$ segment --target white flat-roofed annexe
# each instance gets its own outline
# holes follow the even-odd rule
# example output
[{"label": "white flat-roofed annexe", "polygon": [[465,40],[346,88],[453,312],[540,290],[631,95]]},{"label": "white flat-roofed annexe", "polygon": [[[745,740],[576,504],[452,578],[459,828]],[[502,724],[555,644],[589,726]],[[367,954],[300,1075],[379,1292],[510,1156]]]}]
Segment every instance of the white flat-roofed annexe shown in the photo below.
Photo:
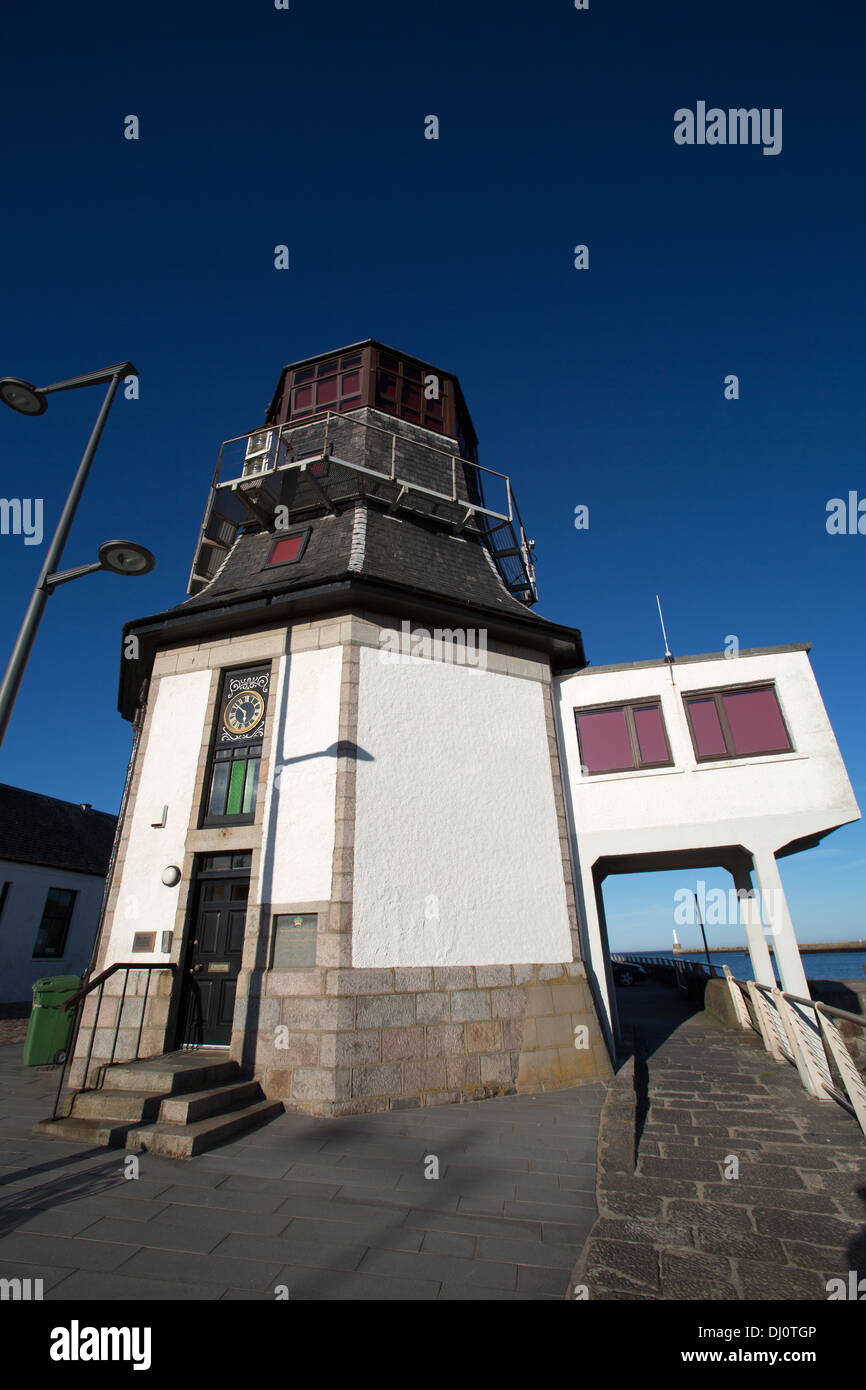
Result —
[{"label": "white flat-roofed annexe", "polygon": [[729,868],[739,894],[758,888],[762,923],[754,905],[741,905],[740,918],[758,981],[774,983],[767,941],[772,941],[784,989],[804,996],[808,991],[776,859],[811,846],[829,832],[861,815],[809,661],[809,644],[742,650],[736,657],[717,654],[586,669],[557,679],[558,714],[577,893],[580,901],[585,951],[610,1020],[612,1009],[601,884],[608,873],[714,866]]}]

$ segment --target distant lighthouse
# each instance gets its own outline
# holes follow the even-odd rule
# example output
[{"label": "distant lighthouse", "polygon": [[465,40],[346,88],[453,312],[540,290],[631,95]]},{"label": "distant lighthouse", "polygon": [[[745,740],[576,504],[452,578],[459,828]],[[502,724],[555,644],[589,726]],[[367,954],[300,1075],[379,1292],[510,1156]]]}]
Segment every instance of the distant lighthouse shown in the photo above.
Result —
[{"label": "distant lighthouse", "polygon": [[677,934],[675,929],[673,929],[673,954],[682,954],[683,949],[678,939]]}]

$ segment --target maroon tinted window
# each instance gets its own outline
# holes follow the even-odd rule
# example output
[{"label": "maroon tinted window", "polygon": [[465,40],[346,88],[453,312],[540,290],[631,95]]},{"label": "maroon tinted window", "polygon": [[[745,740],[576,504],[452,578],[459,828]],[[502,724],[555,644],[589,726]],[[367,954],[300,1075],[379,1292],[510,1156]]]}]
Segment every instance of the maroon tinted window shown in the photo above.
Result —
[{"label": "maroon tinted window", "polygon": [[792,751],[792,744],[778,702],[774,686],[738,688],[710,692],[697,698],[686,698],[686,704],[698,760],[743,757]]},{"label": "maroon tinted window", "polygon": [[296,562],[304,552],[310,532],[307,530],[289,535],[276,541],[267,560],[267,565],[278,565]]},{"label": "maroon tinted window", "polygon": [[577,715],[577,721],[581,752],[581,762],[589,772],[597,772],[627,769],[633,767],[633,758],[624,708]]},{"label": "maroon tinted window", "polygon": [[648,767],[668,766],[672,764],[659,700],[640,704],[575,711],[581,761],[588,774],[635,770]]},{"label": "maroon tinted window", "polygon": [[446,380],[441,377],[437,377],[439,394],[437,398],[427,399],[425,377],[434,375],[428,369],[404,359],[397,359],[380,352],[378,358],[379,369],[377,374],[375,404],[378,409],[421,425],[440,434],[444,432],[444,418],[443,397],[448,389]]},{"label": "maroon tinted window", "polygon": [[[309,417],[329,411],[356,410],[361,403],[362,383],[362,353],[358,352],[341,359],[331,359],[316,366],[298,369],[294,374],[290,420]],[[316,379],[315,389],[312,385],[299,385]],[[343,373],[342,367],[353,368]]]},{"label": "maroon tinted window", "polygon": [[770,688],[745,691],[729,692],[722,696],[723,706],[729,722],[735,753],[740,756],[790,749],[790,743],[774,690]]},{"label": "maroon tinted window", "polygon": [[388,402],[392,402],[396,401],[396,394],[397,382],[395,377],[384,372],[380,371],[378,377],[377,392],[379,397]]},{"label": "maroon tinted window", "polygon": [[660,708],[655,705],[633,709],[633,715],[641,764],[667,763],[669,756]]},{"label": "maroon tinted window", "polygon": [[725,756],[726,750],[724,738],[715,702],[712,698],[697,700],[689,700],[687,704],[698,757],[712,757]]}]

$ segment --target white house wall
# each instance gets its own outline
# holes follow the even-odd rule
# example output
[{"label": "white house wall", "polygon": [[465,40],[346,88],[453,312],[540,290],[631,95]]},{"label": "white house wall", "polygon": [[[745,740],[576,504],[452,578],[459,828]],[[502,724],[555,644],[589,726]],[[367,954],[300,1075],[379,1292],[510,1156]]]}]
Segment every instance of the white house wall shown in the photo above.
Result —
[{"label": "white house wall", "polygon": [[376,650],[361,648],[353,904],[353,966],[362,967],[564,962],[572,953],[541,682],[422,659],[391,664]]},{"label": "white house wall", "polygon": [[[10,883],[0,920],[0,1002],[24,1002],[31,999],[33,981],[43,977],[70,974],[82,975],[88,964],[95,936],[104,884],[103,877],[14,861],[0,861],[0,883]],[[75,890],[77,895],[74,905],[63,956],[33,959],[32,955],[49,890],[51,887]]]},{"label": "white house wall", "polygon": [[[166,866],[183,864],[186,840],[193,809],[193,797],[211,676],[207,669],[162,676],[156,693],[138,791],[132,810],[129,839],[124,861],[105,968],[116,961],[129,959],[136,931],[156,932],[156,952],[135,954],[141,962],[166,959],[160,949],[162,932],[174,931],[177,902],[176,890],[165,887],[161,877]],[[150,822],[159,819],[163,806],[168,806],[165,827],[155,829]]]}]

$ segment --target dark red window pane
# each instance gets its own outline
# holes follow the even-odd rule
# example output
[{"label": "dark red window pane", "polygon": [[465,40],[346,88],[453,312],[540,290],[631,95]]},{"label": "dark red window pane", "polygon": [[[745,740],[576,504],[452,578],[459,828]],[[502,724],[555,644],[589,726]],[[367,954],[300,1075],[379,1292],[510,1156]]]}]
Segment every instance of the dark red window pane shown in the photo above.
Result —
[{"label": "dark red window pane", "polygon": [[774,691],[770,688],[758,690],[731,692],[722,695],[724,707],[732,732],[735,753],[742,756],[764,752],[772,752],[789,749],[790,744]]},{"label": "dark red window pane", "polygon": [[384,400],[391,402],[396,402],[397,394],[397,382],[395,377],[380,371],[378,375],[377,390],[380,397]]},{"label": "dark red window pane", "polygon": [[400,368],[397,359],[380,353],[379,360],[380,366],[396,372]]},{"label": "dark red window pane", "polygon": [[362,360],[362,355],[360,352],[355,354],[341,358],[340,363],[341,368],[346,368],[360,364]]},{"label": "dark red window pane", "polygon": [[301,551],[305,534],[301,534],[289,536],[277,542],[273,547],[268,564],[280,564],[290,562],[297,559]]},{"label": "dark red window pane", "polygon": [[312,386],[305,386],[294,391],[294,410],[297,411],[310,409],[312,405],[313,394],[313,390]]},{"label": "dark red window pane", "polygon": [[426,427],[437,432],[442,432],[444,428],[442,421],[434,419],[428,415],[425,420]]},{"label": "dark red window pane", "polygon": [[348,396],[360,394],[360,371],[343,374],[341,381],[341,390],[343,396]]},{"label": "dark red window pane", "polygon": [[723,734],[713,698],[691,700],[687,702],[698,755],[702,757],[724,756],[726,752]]},{"label": "dark red window pane", "polygon": [[404,404],[414,411],[420,410],[422,396],[420,387],[405,381],[402,386],[401,396]]},{"label": "dark red window pane", "polygon": [[431,399],[425,401],[425,408],[428,416],[437,419],[441,419],[443,412],[442,399]]},{"label": "dark red window pane", "polygon": [[294,377],[295,384],[312,380],[315,375],[315,368],[306,368],[295,372]]},{"label": "dark red window pane", "polygon": [[617,709],[577,715],[582,763],[590,773],[630,769],[634,766],[624,709]]},{"label": "dark red window pane", "polygon": [[402,370],[402,375],[406,378],[420,382],[422,378],[422,373],[420,369],[407,363],[403,363]]},{"label": "dark red window pane", "polygon": [[335,376],[326,380],[319,382],[317,386],[317,404],[320,405],[332,403],[337,400],[337,380]]},{"label": "dark red window pane", "polygon": [[337,371],[338,363],[336,359],[320,364],[317,369],[317,374],[319,378],[333,374]]},{"label": "dark red window pane", "polygon": [[670,759],[666,744],[661,712],[657,705],[641,708],[634,708],[633,712],[641,762],[645,764],[666,762]]}]

